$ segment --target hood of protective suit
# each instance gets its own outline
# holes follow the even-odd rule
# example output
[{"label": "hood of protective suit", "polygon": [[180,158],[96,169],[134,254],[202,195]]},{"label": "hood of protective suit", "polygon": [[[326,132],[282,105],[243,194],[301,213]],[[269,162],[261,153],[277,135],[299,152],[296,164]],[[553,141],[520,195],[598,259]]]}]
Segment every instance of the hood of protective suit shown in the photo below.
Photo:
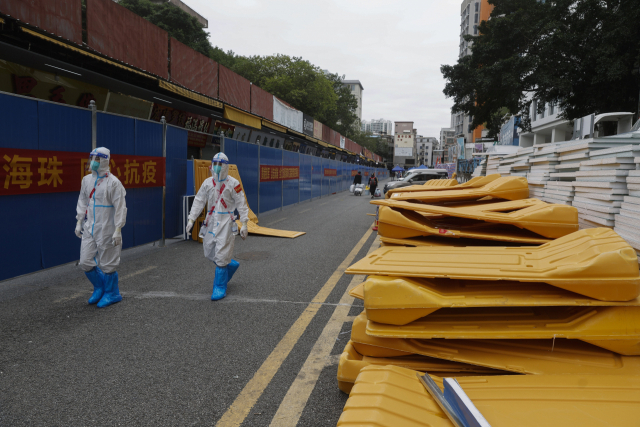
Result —
[{"label": "hood of protective suit", "polygon": [[[98,176],[101,177],[105,176],[108,171],[109,173],[110,155],[110,150],[104,147],[98,147],[90,153],[90,157],[96,154],[100,154],[100,164],[97,173]],[[92,171],[92,174],[96,175],[96,171]],[[106,155],[106,158],[102,157],[102,156]]]},{"label": "hood of protective suit", "polygon": [[[229,167],[228,158],[224,153],[220,152],[215,155],[212,160],[211,172],[214,180],[217,182],[225,181],[228,175]],[[214,170],[213,162],[221,162],[222,166],[219,173],[215,173]]]}]

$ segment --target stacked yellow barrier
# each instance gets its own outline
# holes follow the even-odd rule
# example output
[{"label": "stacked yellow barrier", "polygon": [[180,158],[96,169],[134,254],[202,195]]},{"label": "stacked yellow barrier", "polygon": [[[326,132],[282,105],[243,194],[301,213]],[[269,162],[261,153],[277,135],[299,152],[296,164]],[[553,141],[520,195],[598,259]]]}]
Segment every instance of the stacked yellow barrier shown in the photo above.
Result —
[{"label": "stacked yellow barrier", "polygon": [[380,206],[379,235],[384,245],[347,269],[348,274],[368,275],[366,280],[349,294],[364,301],[364,311],[353,322],[351,338],[338,364],[338,386],[351,394],[338,426],[453,426],[415,376],[425,372],[436,377],[457,377],[462,387],[492,426],[577,425],[589,427],[609,425],[632,426],[640,415],[640,275],[635,251],[610,228],[578,229],[576,208],[526,198],[527,181],[519,177],[483,177],[461,189],[459,185],[444,189],[397,191],[384,200],[371,202]]}]

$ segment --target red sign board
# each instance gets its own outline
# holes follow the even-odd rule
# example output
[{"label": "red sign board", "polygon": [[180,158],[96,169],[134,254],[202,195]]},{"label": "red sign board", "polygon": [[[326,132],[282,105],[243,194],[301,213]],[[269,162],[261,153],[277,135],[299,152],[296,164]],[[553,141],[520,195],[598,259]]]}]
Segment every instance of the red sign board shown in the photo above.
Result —
[{"label": "red sign board", "polygon": [[337,176],[337,170],[335,169],[325,168],[324,171],[324,176]]},{"label": "red sign board", "polygon": [[[79,191],[81,186],[81,180],[87,173],[88,153],[0,148],[0,195],[32,194]],[[165,177],[165,159],[161,157],[122,155],[111,155],[110,170],[121,181],[125,188],[152,187],[164,186]]]},{"label": "red sign board", "polygon": [[299,179],[299,166],[282,166],[260,165],[260,182],[277,181],[290,180],[295,179]]},{"label": "red sign board", "polygon": [[352,170],[351,172],[351,176],[356,176],[358,172],[357,170]]}]

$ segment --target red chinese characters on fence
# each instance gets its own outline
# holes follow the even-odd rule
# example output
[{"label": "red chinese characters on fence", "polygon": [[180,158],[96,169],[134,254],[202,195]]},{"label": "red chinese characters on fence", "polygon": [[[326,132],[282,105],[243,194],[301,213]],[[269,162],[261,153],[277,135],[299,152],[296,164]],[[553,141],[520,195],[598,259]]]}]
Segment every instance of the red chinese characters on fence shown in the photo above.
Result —
[{"label": "red chinese characters on fence", "polygon": [[337,169],[324,168],[324,176],[333,177],[337,176]]},{"label": "red chinese characters on fence", "polygon": [[[88,153],[0,148],[0,195],[31,194],[80,191],[81,179],[87,174]],[[121,155],[111,155],[110,171],[119,178],[126,188],[163,186],[165,181],[165,159],[160,157]]]},{"label": "red chinese characters on fence", "polygon": [[260,182],[273,181],[279,181],[295,179],[299,179],[299,166],[282,166],[260,165]]}]

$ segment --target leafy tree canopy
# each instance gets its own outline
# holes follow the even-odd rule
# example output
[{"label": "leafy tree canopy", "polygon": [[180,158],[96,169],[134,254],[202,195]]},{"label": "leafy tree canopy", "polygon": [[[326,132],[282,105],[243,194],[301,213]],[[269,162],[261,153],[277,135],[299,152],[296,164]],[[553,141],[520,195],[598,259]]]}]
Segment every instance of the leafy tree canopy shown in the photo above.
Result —
[{"label": "leafy tree canopy", "polygon": [[447,82],[443,93],[454,100],[453,112],[464,112],[473,116],[473,127],[484,124],[489,127],[492,136],[499,132],[500,118],[505,109],[514,114],[522,113],[524,129],[530,129],[529,111],[532,100],[537,100],[541,110],[545,103],[554,103],[560,107],[562,117],[569,120],[590,114],[617,111],[638,112],[640,84],[640,8],[638,2],[622,0],[561,0],[544,2],[531,0],[488,0],[495,6],[488,21],[483,21],[479,27],[480,36],[466,36],[467,41],[473,41],[472,54],[461,58],[456,65],[442,65],[441,70]]},{"label": "leafy tree canopy", "polygon": [[360,131],[360,122],[355,112],[358,102],[349,89],[341,83],[344,77],[337,74],[325,74],[320,68],[301,58],[278,54],[269,56],[253,56],[247,57],[235,54],[232,50],[225,51],[218,47],[212,47],[208,39],[209,35],[196,20],[185,12],[170,3],[153,3],[148,0],[119,0],[118,3],[167,31],[170,36],[232,70],[301,111],[311,116],[347,137],[359,143],[366,142],[365,137]]}]

